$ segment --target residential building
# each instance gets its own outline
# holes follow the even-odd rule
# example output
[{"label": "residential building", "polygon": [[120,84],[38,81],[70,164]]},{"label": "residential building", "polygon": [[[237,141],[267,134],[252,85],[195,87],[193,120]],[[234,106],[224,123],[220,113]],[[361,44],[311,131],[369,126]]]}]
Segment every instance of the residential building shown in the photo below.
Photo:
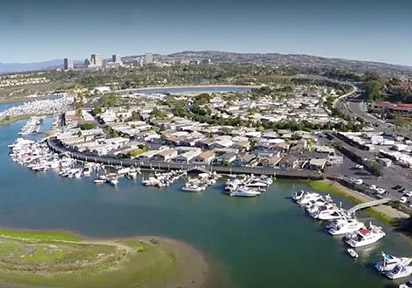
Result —
[{"label": "residential building", "polygon": [[292,155],[286,155],[279,161],[279,165],[278,163],[280,169],[294,169],[298,168],[299,162],[298,158]]},{"label": "residential building", "polygon": [[212,151],[204,151],[193,159],[192,162],[196,164],[205,164],[209,165],[215,158],[215,153]]},{"label": "residential building", "polygon": [[170,160],[178,155],[178,151],[175,149],[166,149],[161,151],[155,156],[156,160],[164,161],[165,162],[169,162]]},{"label": "residential building", "polygon": [[197,150],[191,150],[179,155],[172,159],[173,162],[180,163],[189,163],[194,158],[200,154],[201,152]]}]

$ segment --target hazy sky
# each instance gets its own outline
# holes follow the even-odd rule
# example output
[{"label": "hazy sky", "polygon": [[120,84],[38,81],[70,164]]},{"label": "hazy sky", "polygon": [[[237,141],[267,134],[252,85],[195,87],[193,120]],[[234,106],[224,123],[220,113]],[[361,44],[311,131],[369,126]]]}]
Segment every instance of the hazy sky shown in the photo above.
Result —
[{"label": "hazy sky", "polygon": [[81,60],[95,52],[107,57],[115,53],[122,55],[135,55],[150,51],[163,54],[187,50],[219,50],[241,52],[259,52],[300,53],[331,57],[378,61],[408,65],[412,65],[412,0],[246,0],[118,0],[112,1],[98,0],[0,0],[0,62],[26,62],[55,59],[67,57]]}]

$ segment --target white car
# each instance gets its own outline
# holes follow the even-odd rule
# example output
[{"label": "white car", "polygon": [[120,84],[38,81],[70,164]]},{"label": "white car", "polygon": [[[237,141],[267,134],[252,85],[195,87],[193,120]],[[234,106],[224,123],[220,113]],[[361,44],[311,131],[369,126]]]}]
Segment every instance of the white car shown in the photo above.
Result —
[{"label": "white car", "polygon": [[376,185],[372,185],[371,184],[370,189],[375,190],[377,189],[377,186]]},{"label": "white car", "polygon": [[406,196],[411,197],[412,195],[412,190],[408,191],[405,193]]},{"label": "white car", "polygon": [[401,199],[399,201],[400,203],[405,204],[407,201],[407,197],[401,197]]},{"label": "white car", "polygon": [[365,167],[363,165],[357,164],[355,167],[355,169],[362,169]]},{"label": "white car", "polygon": [[382,188],[378,188],[377,190],[376,188],[377,193],[381,195],[386,193],[386,190]]},{"label": "white car", "polygon": [[361,179],[357,179],[356,181],[355,179],[355,184],[362,185],[363,184],[363,180]]}]

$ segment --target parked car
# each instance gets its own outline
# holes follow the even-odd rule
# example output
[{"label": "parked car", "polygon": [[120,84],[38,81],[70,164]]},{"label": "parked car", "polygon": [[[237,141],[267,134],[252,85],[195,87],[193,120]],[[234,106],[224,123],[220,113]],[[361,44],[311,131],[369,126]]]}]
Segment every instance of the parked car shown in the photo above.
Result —
[{"label": "parked car", "polygon": [[401,197],[401,199],[399,201],[400,203],[405,204],[407,201],[407,197]]},{"label": "parked car", "polygon": [[405,193],[406,196],[411,197],[412,195],[412,190],[408,191]]}]

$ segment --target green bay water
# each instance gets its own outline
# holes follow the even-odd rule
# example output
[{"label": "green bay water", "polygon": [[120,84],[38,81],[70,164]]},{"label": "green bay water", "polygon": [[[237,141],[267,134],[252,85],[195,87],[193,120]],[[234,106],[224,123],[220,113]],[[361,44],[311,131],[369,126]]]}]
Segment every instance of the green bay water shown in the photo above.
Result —
[{"label": "green bay water", "polygon": [[[381,250],[400,256],[412,256],[412,251],[409,241],[403,236],[386,229],[388,236],[375,245],[359,250],[360,258],[356,261],[346,254],[346,247],[339,237],[333,238],[326,233],[325,225],[312,219],[289,198],[294,191],[308,188],[304,182],[278,180],[260,197],[250,199],[229,197],[223,194],[223,181],[200,194],[181,192],[182,181],[164,189],[147,188],[140,185],[140,178],[135,184],[123,178],[117,188],[107,185],[98,186],[93,184],[91,178],[75,179],[60,178],[54,171],[35,173],[10,161],[7,145],[13,142],[24,123],[20,122],[0,127],[0,226],[17,228],[69,230],[93,237],[116,237],[136,235],[152,235],[169,237],[190,243],[209,255],[215,271],[219,271],[219,278],[223,278],[221,283],[214,286],[235,288],[268,287],[297,288],[304,287],[364,288],[395,287],[401,283],[406,282],[407,278],[396,282],[385,279],[374,270],[373,265],[379,259]],[[344,202],[345,207],[351,206]]]}]

